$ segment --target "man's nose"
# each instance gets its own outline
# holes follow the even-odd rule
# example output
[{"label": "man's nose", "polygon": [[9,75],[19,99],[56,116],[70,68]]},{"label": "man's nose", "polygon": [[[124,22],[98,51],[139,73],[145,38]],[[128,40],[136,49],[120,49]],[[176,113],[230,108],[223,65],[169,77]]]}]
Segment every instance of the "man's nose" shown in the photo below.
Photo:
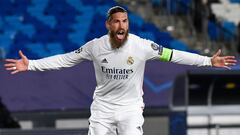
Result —
[{"label": "man's nose", "polygon": [[120,28],[123,28],[124,25],[123,22],[120,22],[119,25]]}]

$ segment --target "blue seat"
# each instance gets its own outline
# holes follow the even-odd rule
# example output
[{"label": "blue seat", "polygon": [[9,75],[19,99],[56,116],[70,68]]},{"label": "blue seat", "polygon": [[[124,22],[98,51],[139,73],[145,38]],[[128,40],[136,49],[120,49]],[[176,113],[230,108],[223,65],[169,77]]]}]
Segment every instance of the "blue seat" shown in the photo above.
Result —
[{"label": "blue seat", "polygon": [[[25,8],[32,3],[30,2],[32,1],[26,0],[14,0],[16,1],[12,1],[14,5],[15,3],[17,6],[18,7],[25,7]],[[10,1],[8,0],[2,0],[5,1]]]},{"label": "blue seat", "polygon": [[131,25],[136,25],[136,27],[142,27],[142,26],[144,22],[144,21],[141,17],[136,15],[132,13],[129,13],[128,18],[129,16],[130,25],[133,24]]},{"label": "blue seat", "polygon": [[76,32],[79,32],[83,34],[81,35],[86,35],[89,31],[89,27],[90,27],[89,23],[80,23],[72,25],[72,29]]},{"label": "blue seat", "polygon": [[12,15],[14,16],[5,16],[5,20],[8,26],[9,25],[16,27],[20,27],[21,23],[21,18],[23,17],[16,15]]},{"label": "blue seat", "polygon": [[3,18],[0,16],[0,29],[1,31],[4,26]]},{"label": "blue seat", "polygon": [[80,11],[83,12],[88,13],[96,11],[94,10],[96,9],[92,7],[94,6],[85,6],[81,8]]},{"label": "blue seat", "polygon": [[157,7],[160,6],[161,2],[161,0],[151,0],[152,5]]},{"label": "blue seat", "polygon": [[224,21],[222,25],[223,25],[224,31],[224,39],[225,41],[229,41],[234,39],[237,31],[237,27],[233,22],[225,21]]},{"label": "blue seat", "polygon": [[163,46],[166,47],[170,47],[170,43],[173,39],[173,37],[169,34],[171,33],[165,32],[159,32],[155,34],[156,39],[156,43],[158,43],[158,44]]},{"label": "blue seat", "polygon": [[12,45],[12,40],[10,36],[11,35],[5,34],[0,34],[0,48],[2,48],[6,51],[4,52],[8,52],[10,48],[11,43]]},{"label": "blue seat", "polygon": [[170,42],[170,46],[173,50],[174,49],[185,51],[189,50],[186,44],[178,40],[173,40]]},{"label": "blue seat", "polygon": [[26,47],[29,51],[30,49],[33,54],[34,56],[35,54],[38,58],[42,58],[45,57],[50,56],[49,52],[46,50],[44,44],[38,43],[28,43],[30,44],[26,44]]},{"label": "blue seat", "polygon": [[53,55],[60,54],[64,53],[64,50],[61,44],[59,43],[48,43],[47,45],[46,43],[46,48],[49,53],[48,55]]},{"label": "blue seat", "polygon": [[84,6],[81,1],[82,0],[67,0],[66,2],[78,11],[82,11],[82,9]]},{"label": "blue seat", "polygon": [[78,32],[74,33],[70,34],[69,33],[68,38],[72,43],[77,44],[84,44],[85,42],[85,36],[87,35],[83,35],[82,32]]},{"label": "blue seat", "polygon": [[36,32],[34,27],[31,25],[22,25],[20,28],[21,32],[26,35],[30,38],[33,37],[33,36]]},{"label": "blue seat", "polygon": [[85,22],[86,20],[87,23],[91,23],[91,22],[93,18],[94,12],[91,11],[91,12],[86,13],[79,15],[75,17],[75,20],[79,22]]},{"label": "blue seat", "polygon": [[49,2],[49,0],[31,0],[31,3],[36,6],[39,7],[45,7]]},{"label": "blue seat", "polygon": [[31,15],[35,17],[37,17],[41,15],[42,13],[43,15],[43,10],[45,10],[41,7],[40,6],[36,7],[28,7],[27,12]]},{"label": "blue seat", "polygon": [[0,3],[0,15],[8,15],[9,10],[13,9],[12,8],[12,5],[10,1],[8,0],[1,0]]},{"label": "blue seat", "polygon": [[236,3],[240,4],[240,0],[230,0],[231,3]]},{"label": "blue seat", "polygon": [[146,39],[154,41],[156,40],[154,33],[149,31],[150,32],[139,32],[139,36]]},{"label": "blue seat", "polygon": [[103,16],[106,16],[106,14],[109,8],[112,8],[108,5],[101,5],[97,7],[96,12],[97,12]]},{"label": "blue seat", "polygon": [[179,3],[177,7],[178,7],[177,11],[178,10],[177,12],[183,14],[187,14],[191,9],[190,10],[191,5],[191,1],[193,0],[179,0],[180,3]]},{"label": "blue seat", "polygon": [[220,29],[219,28],[214,22],[210,21],[208,23],[208,35],[210,39],[210,40],[215,41],[219,40],[220,38]]},{"label": "blue seat", "polygon": [[46,16],[40,15],[40,17],[38,19],[42,21],[43,23],[47,25],[51,28],[55,28],[53,27],[55,26],[57,22],[55,18],[52,16]]},{"label": "blue seat", "polygon": [[157,27],[152,23],[143,23],[142,28],[143,31],[150,31],[154,32],[154,33],[159,31]]},{"label": "blue seat", "polygon": [[136,34],[140,32],[141,31],[140,27],[137,27],[139,26],[132,24],[134,23],[130,23],[129,25],[129,29],[131,33],[135,33]]},{"label": "blue seat", "polygon": [[[1,16],[5,17],[4,22],[0,20],[0,27],[5,35],[4,36],[0,35],[0,42],[3,43],[6,49],[7,45],[10,50],[9,52],[18,54],[15,50],[24,49],[31,58],[39,58],[65,51],[70,51],[92,39],[108,33],[107,29],[105,27],[106,13],[109,8],[117,4],[115,1],[101,0],[30,0],[0,0],[0,10]],[[169,33],[164,32],[160,32],[158,28],[153,24],[144,22],[143,18],[133,13],[129,12],[130,26],[130,32],[138,35],[144,38],[152,40],[166,47],[174,47],[176,43],[172,42],[173,38]],[[159,3],[162,0],[151,0]],[[19,16],[23,16],[23,20],[19,20]],[[183,0],[185,3],[191,0]],[[8,35],[16,35],[11,37]],[[17,46],[10,46],[13,44]],[[7,22],[8,25],[4,24]]]},{"label": "blue seat", "polygon": [[84,5],[89,5],[94,6],[94,7],[98,5],[98,1],[96,0],[81,0]]}]

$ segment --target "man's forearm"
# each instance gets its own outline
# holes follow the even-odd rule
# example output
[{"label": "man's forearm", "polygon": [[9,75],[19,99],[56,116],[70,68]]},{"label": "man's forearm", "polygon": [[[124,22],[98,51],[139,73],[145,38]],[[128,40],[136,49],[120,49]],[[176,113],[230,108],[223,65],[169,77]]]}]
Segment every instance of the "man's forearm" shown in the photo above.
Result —
[{"label": "man's forearm", "polygon": [[200,55],[187,52],[185,52],[177,50],[173,50],[172,59],[171,57],[171,62],[173,62],[179,64],[189,65],[204,66],[212,66],[211,59],[211,57],[204,56]]},{"label": "man's forearm", "polygon": [[57,55],[41,59],[35,60],[29,60],[28,70],[34,71],[38,71],[55,70],[59,70],[59,69],[73,66],[81,62],[84,59],[81,59],[77,58],[70,53],[62,55]]}]

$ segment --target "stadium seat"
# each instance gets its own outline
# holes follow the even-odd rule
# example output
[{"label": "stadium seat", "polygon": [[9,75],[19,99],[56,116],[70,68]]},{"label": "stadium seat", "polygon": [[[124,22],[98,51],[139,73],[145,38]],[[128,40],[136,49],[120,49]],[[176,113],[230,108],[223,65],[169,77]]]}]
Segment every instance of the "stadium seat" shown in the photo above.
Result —
[{"label": "stadium seat", "polygon": [[11,8],[12,10],[11,6],[12,8],[11,3],[11,2],[7,0],[1,0],[0,3],[0,11],[1,15],[10,15],[10,12],[12,12]]},{"label": "stadium seat", "polygon": [[111,8],[111,6],[107,5],[101,5],[96,8],[96,12],[103,16],[106,16],[106,14],[109,8]]},{"label": "stadium seat", "polygon": [[34,34],[36,34],[35,28],[31,25],[29,24],[27,25],[23,25],[20,27],[20,31],[26,35],[30,38],[34,36]]},{"label": "stadium seat", "polygon": [[181,6],[176,6],[178,7],[177,12],[177,13],[186,14],[190,11],[190,8],[188,8],[192,6],[191,5],[192,0],[178,0],[177,4]]},{"label": "stadium seat", "polygon": [[[39,58],[45,56],[49,56],[58,52],[60,53],[70,51],[75,49],[92,39],[99,37],[107,33],[105,26],[106,13],[109,8],[116,5],[116,1],[95,0],[30,0],[32,1],[25,0],[0,0],[0,10],[1,14],[0,21],[0,47],[6,49],[8,53],[17,53],[16,50],[23,49],[30,58]],[[130,28],[130,32],[151,40],[166,47],[170,47],[170,43],[173,39],[170,34],[166,32],[162,32],[154,25],[152,23],[144,22],[143,18],[129,11]],[[46,51],[50,46],[54,51],[52,52]],[[16,57],[18,55],[7,54],[7,56]],[[40,51],[39,53],[35,52],[36,50]],[[59,49],[54,50],[54,47]],[[13,43],[15,45],[10,47]],[[43,55],[40,54],[42,51]],[[34,50],[34,52],[30,51]]]},{"label": "stadium seat", "polygon": [[82,11],[82,9],[84,6],[81,1],[82,0],[67,0],[66,2],[76,10],[78,11]]},{"label": "stadium seat", "polygon": [[159,31],[157,27],[152,23],[143,23],[142,27],[142,31],[150,31],[154,32],[154,33]]},{"label": "stadium seat", "polygon": [[161,45],[165,47],[169,47],[170,49],[170,43],[173,39],[173,37],[169,34],[171,33],[165,32],[157,32],[159,33],[155,34],[156,38],[156,42]]},{"label": "stadium seat", "polygon": [[223,25],[224,31],[224,40],[226,41],[230,41],[234,39],[236,37],[234,37],[236,34],[237,29],[236,25],[232,22],[224,21],[222,27]]},{"label": "stadium seat", "polygon": [[172,40],[170,43],[170,48],[171,48],[184,51],[188,51],[188,48],[185,43],[182,42],[178,40]]},{"label": "stadium seat", "polygon": [[208,35],[212,41],[216,41],[220,39],[220,31],[218,26],[213,22],[209,21],[208,24]]},{"label": "stadium seat", "polygon": [[153,32],[139,32],[139,36],[143,38],[148,39],[153,41],[157,41],[156,40],[155,36]]},{"label": "stadium seat", "polygon": [[3,50],[4,49],[5,52],[9,52],[11,44],[12,44],[12,40],[10,36],[11,35],[5,34],[2,35],[1,33],[0,38],[0,46]]},{"label": "stadium seat", "polygon": [[139,16],[135,14],[131,13],[129,13],[129,21],[132,23],[128,24],[131,26],[129,26],[130,32],[134,33],[135,34],[140,33],[138,32],[143,31],[141,29],[144,22],[144,20]]},{"label": "stadium seat", "polygon": [[29,51],[30,49],[33,54],[34,55],[35,55],[40,58],[42,58],[50,55],[49,54],[47,51],[46,49],[45,51],[45,48],[43,44],[37,43],[33,44],[29,43],[31,44],[27,44],[26,47]]},{"label": "stadium seat", "polygon": [[46,49],[48,50],[48,54],[50,51],[50,55],[52,55],[61,54],[65,52],[64,49],[63,49],[61,44],[59,43],[49,43],[46,45]]},{"label": "stadium seat", "polygon": [[235,3],[240,4],[240,0],[230,0],[231,3]]}]

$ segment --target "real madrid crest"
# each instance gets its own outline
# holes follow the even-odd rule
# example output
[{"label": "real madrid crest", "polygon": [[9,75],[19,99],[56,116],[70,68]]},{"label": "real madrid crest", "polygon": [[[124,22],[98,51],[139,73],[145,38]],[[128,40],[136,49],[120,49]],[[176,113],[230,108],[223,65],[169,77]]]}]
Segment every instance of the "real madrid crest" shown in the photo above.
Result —
[{"label": "real madrid crest", "polygon": [[127,62],[128,65],[132,65],[134,62],[134,61],[133,57],[129,56]]}]

